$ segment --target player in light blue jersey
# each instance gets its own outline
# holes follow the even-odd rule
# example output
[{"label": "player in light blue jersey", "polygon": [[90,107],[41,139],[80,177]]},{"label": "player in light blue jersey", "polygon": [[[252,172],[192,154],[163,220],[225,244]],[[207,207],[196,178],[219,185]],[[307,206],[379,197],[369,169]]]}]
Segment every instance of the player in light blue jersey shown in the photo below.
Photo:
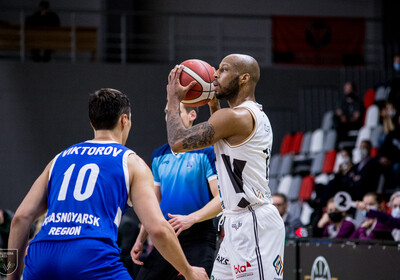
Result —
[{"label": "player in light blue jersey", "polygon": [[[174,153],[167,143],[155,150],[152,157],[152,168],[156,195],[160,202],[160,206],[164,216],[176,230],[182,248],[190,264],[204,267],[210,276],[216,250],[216,230],[211,219],[217,215],[221,210],[215,163],[215,156],[213,146],[198,150],[184,153]],[[142,266],[136,278],[138,280],[156,280],[161,279],[166,280],[175,279],[179,272],[167,262],[157,250],[153,250],[143,263],[138,259],[143,249],[143,243],[146,239],[146,233],[142,227],[131,254],[135,263]],[[180,103],[180,115],[185,126],[190,128],[197,116],[197,108],[190,107]]]},{"label": "player in light blue jersey", "polygon": [[9,280],[20,278],[28,237],[29,229],[32,222],[47,211],[41,230],[29,245],[23,275],[24,280],[38,279],[42,280],[99,279],[132,279],[119,260],[119,249],[116,243],[118,227],[121,217],[129,205],[133,205],[135,210],[143,225],[149,233],[155,245],[171,264],[189,279],[208,279],[204,269],[190,266],[185,257],[172,228],[165,220],[159,207],[157,199],[152,189],[153,183],[151,171],[141,158],[124,146],[131,127],[131,112],[129,99],[125,94],[113,89],[101,89],[90,95],[89,101],[89,118],[94,131],[94,139],[74,145],[58,154],[47,166],[35,182],[16,212],[12,223],[8,249],[18,249],[18,267],[15,273],[8,276]]}]

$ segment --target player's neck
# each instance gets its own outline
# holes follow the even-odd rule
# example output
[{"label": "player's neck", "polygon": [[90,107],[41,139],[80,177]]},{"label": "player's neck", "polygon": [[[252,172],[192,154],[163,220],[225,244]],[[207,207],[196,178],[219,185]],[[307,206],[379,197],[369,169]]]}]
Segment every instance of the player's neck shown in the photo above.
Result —
[{"label": "player's neck", "polygon": [[122,137],[120,134],[119,136],[114,133],[114,131],[108,130],[94,130],[94,136],[93,140],[98,141],[116,141],[114,142],[122,143]]},{"label": "player's neck", "polygon": [[256,102],[254,95],[248,95],[244,96],[240,94],[238,94],[234,99],[228,100],[227,99],[228,105],[232,108],[233,108],[247,101],[251,101]]}]

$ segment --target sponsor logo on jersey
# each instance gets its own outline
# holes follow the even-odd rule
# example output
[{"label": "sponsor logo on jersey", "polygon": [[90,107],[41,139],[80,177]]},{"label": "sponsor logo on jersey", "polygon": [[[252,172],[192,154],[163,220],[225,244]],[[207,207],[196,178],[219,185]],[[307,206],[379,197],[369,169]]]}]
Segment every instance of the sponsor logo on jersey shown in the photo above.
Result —
[{"label": "sponsor logo on jersey", "polygon": [[273,262],[273,265],[275,269],[275,271],[277,274],[277,275],[281,277],[283,274],[283,264],[282,259],[280,255],[277,255],[277,256]]},{"label": "sponsor logo on jersey", "polygon": [[192,160],[188,160],[187,163],[187,169],[192,169],[193,168],[193,164]]},{"label": "sponsor logo on jersey", "polygon": [[232,228],[235,228],[233,229],[238,230],[242,225],[242,224],[240,221],[237,223],[232,224]]},{"label": "sponsor logo on jersey", "polygon": [[253,191],[257,198],[261,199],[265,197],[265,195],[258,189],[256,189],[252,188]]},{"label": "sponsor logo on jersey", "polygon": [[247,264],[241,265],[234,265],[234,269],[236,276],[236,278],[240,278],[253,275],[253,273],[252,272],[248,272],[248,268],[252,267],[250,266],[252,265],[248,262],[245,263]]},{"label": "sponsor logo on jersey", "polygon": [[16,249],[0,249],[0,275],[7,275],[11,274],[16,271],[16,270],[18,266],[18,250]]},{"label": "sponsor logo on jersey", "polygon": [[217,261],[222,264],[224,265],[228,265],[230,264],[229,259],[223,257],[218,254],[217,253],[216,261]]}]

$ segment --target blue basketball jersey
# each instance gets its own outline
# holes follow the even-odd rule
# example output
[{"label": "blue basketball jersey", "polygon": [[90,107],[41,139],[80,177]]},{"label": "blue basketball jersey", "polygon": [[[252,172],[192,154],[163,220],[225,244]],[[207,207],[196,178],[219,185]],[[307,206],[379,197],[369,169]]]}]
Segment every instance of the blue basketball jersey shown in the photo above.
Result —
[{"label": "blue basketball jersey", "polygon": [[124,146],[112,141],[88,141],[75,145],[60,153],[54,158],[50,172],[47,190],[47,201],[48,211],[41,229],[32,242],[42,241],[65,240],[84,238],[98,238],[105,239],[116,246],[118,228],[122,214],[127,210],[129,198],[129,175],[127,165],[127,156],[133,152]]},{"label": "blue basketball jersey", "polygon": [[152,168],[155,184],[160,186],[161,192],[161,197],[160,207],[164,216],[168,220],[168,213],[175,214],[187,215],[200,209],[208,203],[212,197],[209,188],[208,182],[217,178],[215,164],[215,156],[213,147],[209,147],[204,149],[176,154],[172,152],[169,144],[165,144],[153,152],[152,161]]}]

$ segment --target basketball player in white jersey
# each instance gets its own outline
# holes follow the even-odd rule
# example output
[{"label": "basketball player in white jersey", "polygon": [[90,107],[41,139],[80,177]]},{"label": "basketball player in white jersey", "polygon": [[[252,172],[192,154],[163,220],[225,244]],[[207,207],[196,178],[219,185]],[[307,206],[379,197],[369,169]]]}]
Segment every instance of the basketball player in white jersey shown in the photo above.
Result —
[{"label": "basketball player in white jersey", "polygon": [[47,166],[35,182],[17,210],[12,222],[8,249],[18,249],[18,268],[7,279],[20,279],[30,226],[34,220],[47,211],[46,218],[40,231],[31,242],[25,260],[24,279],[59,280],[82,279],[132,279],[120,261],[118,247],[116,243],[118,227],[122,215],[131,201],[138,216],[156,247],[169,262],[188,279],[208,279],[205,269],[190,266],[185,257],[173,229],[163,216],[153,189],[153,179],[151,171],[141,158],[124,146],[131,127],[131,111],[129,99],[125,94],[113,89],[101,89],[90,95],[89,101],[89,118],[94,131],[94,139],[77,144],[57,155]]},{"label": "basketball player in white jersey", "polygon": [[[248,55],[232,54],[223,59],[214,75],[215,80],[216,96],[209,104],[211,113],[211,117],[205,122],[196,125],[188,129],[184,127],[179,112],[179,103],[195,82],[185,87],[180,84],[179,78],[183,67],[177,66],[171,70],[168,78],[167,93],[168,103],[167,128],[169,144],[174,152],[182,152],[199,149],[209,146],[214,145],[216,156],[216,164],[222,205],[225,222],[224,226],[225,236],[215,261],[211,279],[217,280],[240,279],[252,280],[257,279],[283,279],[283,258],[285,233],[284,224],[277,210],[273,205],[271,194],[268,184],[268,171],[272,145],[272,131],[270,123],[260,104],[256,103],[255,96],[255,88],[260,76],[260,71],[257,61]],[[221,109],[218,100],[223,98],[227,100],[229,107]]]}]

